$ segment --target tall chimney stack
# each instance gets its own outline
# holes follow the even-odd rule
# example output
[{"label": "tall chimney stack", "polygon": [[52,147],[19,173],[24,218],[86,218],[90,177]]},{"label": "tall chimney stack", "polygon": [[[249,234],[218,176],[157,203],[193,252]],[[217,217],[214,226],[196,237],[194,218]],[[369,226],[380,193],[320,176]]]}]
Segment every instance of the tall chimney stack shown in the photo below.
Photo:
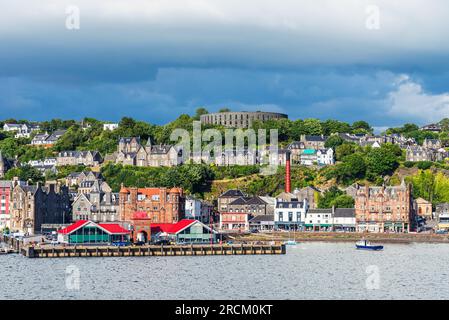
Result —
[{"label": "tall chimney stack", "polygon": [[286,163],[285,182],[285,192],[290,193],[291,193],[291,180],[290,155],[290,150],[287,150],[286,153]]}]

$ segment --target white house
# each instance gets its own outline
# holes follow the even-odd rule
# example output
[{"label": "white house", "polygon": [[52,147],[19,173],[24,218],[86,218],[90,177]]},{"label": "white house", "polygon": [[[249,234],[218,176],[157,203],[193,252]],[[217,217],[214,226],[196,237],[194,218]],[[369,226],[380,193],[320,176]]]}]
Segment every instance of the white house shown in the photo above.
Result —
[{"label": "white house", "polygon": [[301,165],[311,166],[312,165],[322,165],[320,166],[329,165],[333,165],[334,163],[334,152],[332,148],[327,148],[329,149],[307,149],[301,150],[300,155],[300,161]]},{"label": "white house", "polygon": [[333,165],[334,163],[334,152],[332,148],[328,148],[327,150],[325,149],[319,149],[316,154],[317,156],[317,161],[318,165]]},{"label": "white house", "polygon": [[212,205],[200,200],[193,197],[187,196],[185,202],[185,217],[188,219],[192,219],[200,221],[204,223],[209,223],[209,219],[212,212]]},{"label": "white house", "polygon": [[43,174],[47,172],[57,173],[57,171],[56,166],[57,162],[56,158],[47,158],[43,160],[31,160],[27,163],[32,167],[33,167],[38,170]]},{"label": "white house", "polygon": [[333,209],[309,209],[306,214],[305,220],[305,224],[306,230],[311,231],[331,231],[333,224]]},{"label": "white house", "polygon": [[21,125],[19,124],[17,124],[5,123],[3,127],[3,131],[8,132],[19,131],[21,129]]},{"label": "white house", "polygon": [[279,198],[276,199],[276,203],[274,211],[274,223],[276,229],[291,230],[301,230],[304,228],[304,224],[308,207],[307,199],[305,199],[301,202],[294,198],[289,201]]},{"label": "white house", "polygon": [[103,130],[107,130],[112,131],[118,128],[119,126],[119,124],[117,123],[106,123],[104,124],[103,125]]},{"label": "white house", "polygon": [[333,227],[334,231],[348,231],[353,232],[356,230],[356,226],[355,209],[353,208],[335,208],[333,214]]},{"label": "white house", "polygon": [[16,138],[29,138],[32,132],[36,131],[40,129],[38,125],[30,124],[4,124],[3,129],[4,131],[9,132],[16,132],[15,137]]}]

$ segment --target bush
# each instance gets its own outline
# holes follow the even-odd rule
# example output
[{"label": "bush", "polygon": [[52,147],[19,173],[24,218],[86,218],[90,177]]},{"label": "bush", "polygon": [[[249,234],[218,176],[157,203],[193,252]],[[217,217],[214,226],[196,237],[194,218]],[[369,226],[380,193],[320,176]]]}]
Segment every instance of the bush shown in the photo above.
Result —
[{"label": "bush", "polygon": [[415,162],[409,161],[405,161],[404,163],[404,167],[409,168],[411,168],[415,166]]},{"label": "bush", "polygon": [[426,170],[431,168],[433,164],[432,162],[428,161],[419,161],[421,162],[417,162],[416,166],[418,166],[416,167],[422,170]]}]

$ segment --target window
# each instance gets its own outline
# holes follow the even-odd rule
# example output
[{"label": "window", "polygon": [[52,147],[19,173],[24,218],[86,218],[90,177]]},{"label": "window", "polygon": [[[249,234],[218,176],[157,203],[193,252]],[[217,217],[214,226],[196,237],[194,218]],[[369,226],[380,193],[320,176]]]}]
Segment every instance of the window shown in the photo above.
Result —
[{"label": "window", "polygon": [[279,214],[279,221],[282,222],[283,222],[283,214],[281,211]]}]

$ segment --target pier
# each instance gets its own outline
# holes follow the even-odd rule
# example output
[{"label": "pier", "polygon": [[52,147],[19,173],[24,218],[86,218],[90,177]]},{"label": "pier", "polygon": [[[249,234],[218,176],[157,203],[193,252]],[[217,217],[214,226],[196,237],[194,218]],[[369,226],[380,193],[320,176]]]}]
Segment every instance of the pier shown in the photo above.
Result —
[{"label": "pier", "polygon": [[26,246],[22,247],[20,251],[25,256],[31,258],[58,258],[81,257],[122,257],[157,256],[197,256],[220,255],[277,255],[286,253],[286,248],[284,244],[274,245],[260,244],[262,245],[244,244],[237,245],[154,245],[132,246],[116,247],[118,246],[48,246],[44,247]]}]

